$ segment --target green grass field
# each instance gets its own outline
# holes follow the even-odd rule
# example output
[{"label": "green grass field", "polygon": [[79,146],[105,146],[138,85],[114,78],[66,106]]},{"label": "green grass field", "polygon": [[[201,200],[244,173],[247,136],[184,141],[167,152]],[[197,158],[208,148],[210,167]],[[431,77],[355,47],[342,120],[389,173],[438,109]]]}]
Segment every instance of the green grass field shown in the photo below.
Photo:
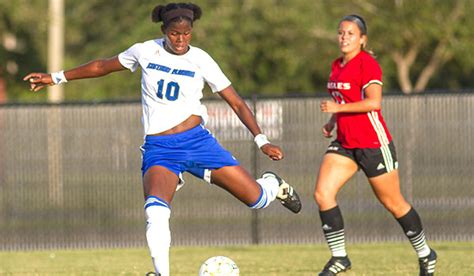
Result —
[{"label": "green grass field", "polygon": [[[172,247],[171,252],[171,275],[192,275],[196,276],[201,263],[210,256],[223,255],[230,257],[238,264],[242,275],[317,275],[317,273],[329,258],[329,253],[325,245],[276,245],[254,246],[212,247]],[[153,269],[146,248],[138,249],[63,250],[28,251],[18,252],[0,252],[0,275],[144,275]],[[408,243],[348,244],[349,253],[354,267],[348,272],[341,275],[418,275],[418,263],[414,252]],[[437,275],[474,275],[474,242],[438,242],[430,244],[438,251]]]}]

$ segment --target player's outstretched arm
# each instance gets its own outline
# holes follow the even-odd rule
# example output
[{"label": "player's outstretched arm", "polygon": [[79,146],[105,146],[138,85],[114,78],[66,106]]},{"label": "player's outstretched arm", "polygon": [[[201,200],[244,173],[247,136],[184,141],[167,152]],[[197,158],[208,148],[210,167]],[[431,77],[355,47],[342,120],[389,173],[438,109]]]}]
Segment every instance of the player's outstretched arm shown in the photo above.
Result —
[{"label": "player's outstretched arm", "polygon": [[228,103],[244,125],[245,125],[254,136],[255,137],[255,141],[264,154],[266,154],[270,159],[275,160],[281,160],[284,156],[282,150],[277,146],[270,143],[265,135],[261,133],[261,130],[252,112],[249,108],[245,102],[238,94],[231,85],[223,90],[219,92],[219,95]]},{"label": "player's outstretched arm", "polygon": [[30,73],[23,78],[24,81],[28,81],[30,84],[30,90],[35,92],[40,90],[47,86],[64,83],[68,81],[79,79],[100,77],[113,72],[124,70],[126,69],[119,61],[118,56],[106,59],[99,59],[91,61],[85,64],[69,70],[57,72],[49,74],[36,72]]}]

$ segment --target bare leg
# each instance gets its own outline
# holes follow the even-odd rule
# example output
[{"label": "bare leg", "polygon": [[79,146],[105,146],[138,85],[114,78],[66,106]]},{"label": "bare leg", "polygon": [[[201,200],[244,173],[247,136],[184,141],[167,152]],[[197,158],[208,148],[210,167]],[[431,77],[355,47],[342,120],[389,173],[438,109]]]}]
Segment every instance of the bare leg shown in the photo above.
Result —
[{"label": "bare leg", "polygon": [[323,232],[332,256],[319,275],[333,275],[347,270],[351,268],[351,263],[347,255],[345,247],[345,236],[343,219],[342,214],[337,204],[336,198],[339,191],[350,178],[357,172],[358,166],[352,159],[338,154],[329,153],[324,156],[320,169],[316,184],[314,195],[315,200],[318,205],[320,210],[319,214],[321,219]]},{"label": "bare leg", "polygon": [[229,192],[238,199],[247,205],[250,205],[256,202],[259,198],[261,191],[260,185],[256,181],[243,167],[239,166],[228,166],[212,171],[211,178],[211,182],[221,187]]},{"label": "bare leg", "polygon": [[153,166],[147,170],[143,178],[144,194],[145,198],[149,196],[155,196],[164,200],[169,204],[170,204],[174,196],[179,179],[177,175],[166,168],[161,166]]},{"label": "bare leg", "polygon": [[319,172],[316,184],[314,195],[315,200],[321,211],[329,210],[337,205],[336,198],[339,191],[348,180],[357,172],[358,166],[352,159],[338,154],[329,153],[324,156]]},{"label": "bare leg", "polygon": [[388,173],[383,174],[375,177],[369,178],[369,182],[375,194],[378,199],[384,206],[395,218],[399,218],[408,213],[411,207],[406,201],[401,193],[400,187],[400,183],[399,179],[398,170],[395,170]]},{"label": "bare leg", "polygon": [[402,195],[400,189],[398,170],[375,177],[369,178],[369,181],[375,194],[379,200],[384,206],[398,221],[416,252],[419,258],[420,268],[420,275],[433,275],[436,263],[436,253],[430,249],[427,243],[422,225],[421,220],[418,214],[406,201]]}]

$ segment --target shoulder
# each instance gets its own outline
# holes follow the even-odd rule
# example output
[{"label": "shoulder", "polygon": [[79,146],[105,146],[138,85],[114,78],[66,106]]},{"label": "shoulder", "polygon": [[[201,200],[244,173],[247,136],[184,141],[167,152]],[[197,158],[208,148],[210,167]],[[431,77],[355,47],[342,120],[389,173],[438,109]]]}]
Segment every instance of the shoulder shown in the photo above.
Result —
[{"label": "shoulder", "polygon": [[369,64],[377,64],[378,66],[378,61],[369,53],[365,51],[362,51],[360,55],[360,60],[362,63]]},{"label": "shoulder", "polygon": [[338,70],[338,68],[341,68],[342,57],[337,57],[339,58],[334,59],[331,64],[331,71]]},{"label": "shoulder", "polygon": [[147,51],[151,51],[149,50],[155,51],[161,49],[159,48],[163,48],[162,39],[153,39],[155,40],[150,40],[142,42],[138,42],[132,45],[129,49],[133,49],[133,50],[142,52]]},{"label": "shoulder", "polygon": [[194,57],[207,59],[212,58],[209,53],[208,53],[204,50],[198,47],[192,46],[190,46],[190,54]]},{"label": "shoulder", "polygon": [[335,66],[341,64],[342,58],[343,57],[339,57],[335,59],[334,59],[331,64],[333,65],[331,66]]},{"label": "shoulder", "polygon": [[190,59],[200,67],[202,68],[206,68],[209,66],[213,66],[217,65],[217,63],[211,56],[211,55],[204,50],[198,47],[191,46],[190,50],[188,54],[189,59]]},{"label": "shoulder", "polygon": [[361,67],[368,69],[381,70],[381,68],[378,62],[372,55],[365,51],[362,51],[359,59],[360,61]]},{"label": "shoulder", "polygon": [[139,45],[140,48],[144,50],[149,50],[147,49],[155,50],[164,49],[163,46],[163,40],[162,38],[160,39],[155,39],[149,40],[139,43],[138,43],[135,45]]}]

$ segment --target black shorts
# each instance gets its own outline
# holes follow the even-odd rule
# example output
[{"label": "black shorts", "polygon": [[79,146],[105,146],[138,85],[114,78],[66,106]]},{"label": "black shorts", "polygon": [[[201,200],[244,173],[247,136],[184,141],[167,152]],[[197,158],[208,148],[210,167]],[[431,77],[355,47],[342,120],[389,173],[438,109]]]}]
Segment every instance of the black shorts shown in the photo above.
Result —
[{"label": "black shorts", "polygon": [[356,148],[352,149],[344,148],[338,140],[333,140],[325,153],[336,153],[347,157],[353,160],[358,165],[359,169],[363,170],[367,177],[375,177],[392,171],[398,169],[398,165],[395,148],[393,141],[389,143],[390,144],[379,148]]}]

